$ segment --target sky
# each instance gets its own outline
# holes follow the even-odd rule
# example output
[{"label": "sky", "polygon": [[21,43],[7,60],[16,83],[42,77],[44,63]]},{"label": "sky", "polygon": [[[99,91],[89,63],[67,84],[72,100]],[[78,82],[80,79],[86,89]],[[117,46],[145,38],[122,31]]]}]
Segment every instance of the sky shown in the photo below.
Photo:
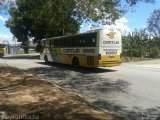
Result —
[{"label": "sky", "polygon": [[[129,11],[118,20],[116,20],[115,25],[110,26],[106,25],[102,26],[99,27],[106,28],[111,28],[109,27],[119,29],[120,31],[124,33],[127,32],[131,32],[135,30],[135,29],[139,29],[147,27],[147,20],[151,15],[152,12],[156,9],[160,9],[160,0],[154,0],[157,2],[155,3],[150,4],[148,3],[140,2],[134,7],[129,9]],[[87,25],[81,25],[81,29],[80,32],[84,32],[90,29],[94,29],[91,24]]]},{"label": "sky", "polygon": [[[160,0],[156,0],[156,3],[150,4],[149,4],[142,2],[138,3],[136,6],[131,9],[124,15],[118,20],[116,20],[115,25],[110,26],[108,25],[101,25],[97,28],[114,28],[119,29],[122,33],[134,31],[135,29],[139,29],[144,28],[147,26],[147,20],[150,16],[154,9],[160,9]],[[0,40],[6,40],[10,42],[8,43],[13,43],[12,38],[13,36],[8,28],[6,28],[5,23],[5,22],[8,18],[8,17],[4,15],[0,15]],[[80,30],[80,32],[85,32],[91,29],[95,29],[90,23],[88,24],[82,24]]]}]

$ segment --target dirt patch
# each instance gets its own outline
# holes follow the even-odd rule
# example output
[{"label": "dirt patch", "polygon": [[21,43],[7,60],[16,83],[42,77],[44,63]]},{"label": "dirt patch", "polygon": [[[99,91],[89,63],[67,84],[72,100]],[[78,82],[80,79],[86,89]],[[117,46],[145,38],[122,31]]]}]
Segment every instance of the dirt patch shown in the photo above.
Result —
[{"label": "dirt patch", "polygon": [[124,118],[105,112],[102,110],[93,106],[88,102],[84,99],[78,96],[65,91],[57,86],[48,82],[46,82],[37,77],[30,74],[23,73],[23,72],[14,68],[9,67],[0,65],[0,119],[23,119],[23,120],[27,119],[36,120],[34,119],[45,120],[124,120]]}]

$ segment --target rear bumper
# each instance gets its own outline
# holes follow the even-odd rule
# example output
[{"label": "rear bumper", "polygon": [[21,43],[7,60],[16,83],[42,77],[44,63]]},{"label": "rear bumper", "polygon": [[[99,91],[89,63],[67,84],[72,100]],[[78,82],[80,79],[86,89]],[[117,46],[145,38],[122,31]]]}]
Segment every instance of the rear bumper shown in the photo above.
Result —
[{"label": "rear bumper", "polygon": [[100,61],[98,66],[101,67],[111,67],[118,66],[123,62],[119,61]]}]

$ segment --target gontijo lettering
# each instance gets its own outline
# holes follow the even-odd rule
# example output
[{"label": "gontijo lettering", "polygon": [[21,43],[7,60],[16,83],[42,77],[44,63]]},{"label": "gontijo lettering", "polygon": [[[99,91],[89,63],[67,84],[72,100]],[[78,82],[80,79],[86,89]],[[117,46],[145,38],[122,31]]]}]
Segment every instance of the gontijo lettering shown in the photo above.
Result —
[{"label": "gontijo lettering", "polygon": [[71,54],[84,53],[95,53],[95,49],[63,49],[63,51],[62,49],[63,53],[67,54]]},{"label": "gontijo lettering", "polygon": [[80,49],[63,49],[63,53],[80,53]]},{"label": "gontijo lettering", "polygon": [[103,41],[103,44],[119,44],[119,41]]}]

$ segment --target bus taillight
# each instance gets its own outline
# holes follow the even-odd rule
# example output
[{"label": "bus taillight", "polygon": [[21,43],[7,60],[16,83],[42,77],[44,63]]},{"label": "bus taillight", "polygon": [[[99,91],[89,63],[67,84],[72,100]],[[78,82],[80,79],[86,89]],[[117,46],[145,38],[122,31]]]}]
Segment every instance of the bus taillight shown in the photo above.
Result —
[{"label": "bus taillight", "polygon": [[98,54],[98,59],[101,60],[101,54]]}]

